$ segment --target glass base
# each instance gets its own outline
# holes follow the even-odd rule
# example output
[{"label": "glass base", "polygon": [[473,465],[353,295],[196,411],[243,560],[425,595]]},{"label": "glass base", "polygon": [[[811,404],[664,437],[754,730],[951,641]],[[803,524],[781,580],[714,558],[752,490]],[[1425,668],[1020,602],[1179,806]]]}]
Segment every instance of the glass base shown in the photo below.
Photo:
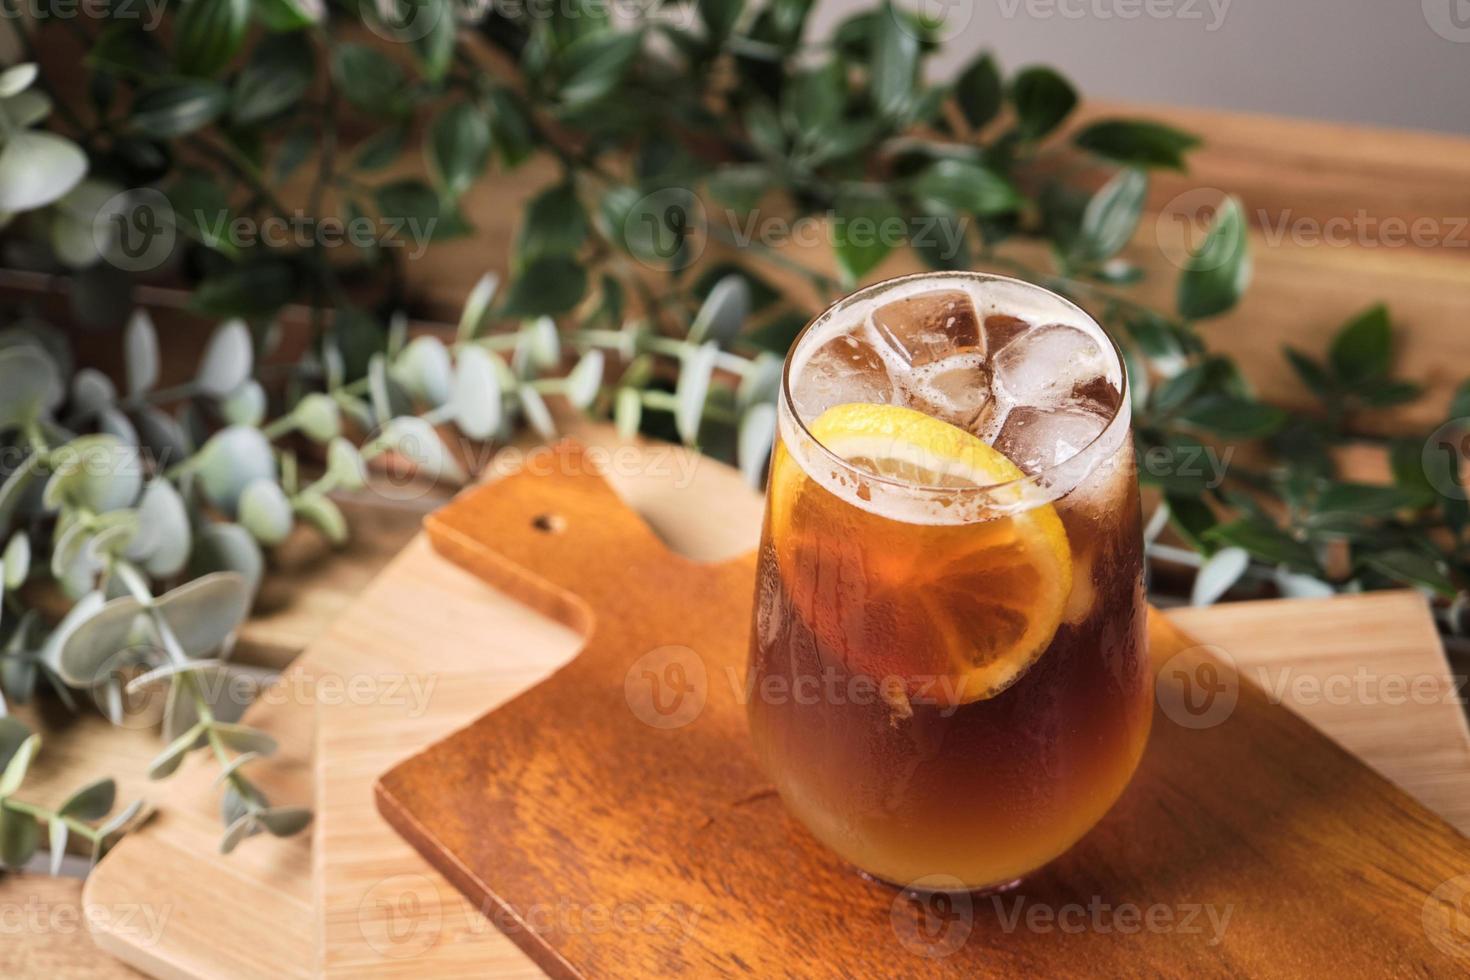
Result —
[{"label": "glass base", "polygon": [[855,869],[858,875],[875,884],[918,897],[929,895],[967,895],[973,897],[983,897],[1002,894],[1010,891],[1022,884],[1024,878],[1020,877],[1001,882],[972,887],[961,885],[957,887],[946,887],[943,880],[952,876],[940,875],[927,876],[907,885],[901,885],[869,873],[861,869]]}]

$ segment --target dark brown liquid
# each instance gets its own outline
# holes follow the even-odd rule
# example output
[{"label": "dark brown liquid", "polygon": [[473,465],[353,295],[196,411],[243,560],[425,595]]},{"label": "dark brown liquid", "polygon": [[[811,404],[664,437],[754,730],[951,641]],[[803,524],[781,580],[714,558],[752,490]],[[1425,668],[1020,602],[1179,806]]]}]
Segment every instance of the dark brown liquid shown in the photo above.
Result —
[{"label": "dark brown liquid", "polygon": [[[993,697],[954,705],[925,691],[946,658],[933,652],[938,638],[970,627],[965,598],[997,583],[966,579],[964,561],[947,561],[987,532],[984,524],[935,526],[906,524],[865,511],[804,478],[794,503],[769,504],[761,550],[748,684],[750,725],[756,749],[790,810],[825,844],[870,874],[900,885],[941,874],[975,888],[1009,882],[1057,857],[1096,823],[1121,793],[1141,757],[1151,718],[1138,492],[1127,439],[1115,458],[1089,481],[1106,481],[1055,503],[1073,552],[1073,599],[1049,646],[1017,681]],[[780,444],[772,469],[799,465]],[[793,512],[776,518],[774,506],[790,506]]]}]

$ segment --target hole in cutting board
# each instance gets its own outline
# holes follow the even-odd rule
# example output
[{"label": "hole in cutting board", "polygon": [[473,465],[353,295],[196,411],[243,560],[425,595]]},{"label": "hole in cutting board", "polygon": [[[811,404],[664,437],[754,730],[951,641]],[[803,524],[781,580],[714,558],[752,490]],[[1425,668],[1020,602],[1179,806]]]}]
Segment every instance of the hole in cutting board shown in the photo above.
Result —
[{"label": "hole in cutting board", "polygon": [[566,528],[566,520],[559,514],[541,514],[533,519],[532,526],[537,530],[543,533],[561,533]]}]

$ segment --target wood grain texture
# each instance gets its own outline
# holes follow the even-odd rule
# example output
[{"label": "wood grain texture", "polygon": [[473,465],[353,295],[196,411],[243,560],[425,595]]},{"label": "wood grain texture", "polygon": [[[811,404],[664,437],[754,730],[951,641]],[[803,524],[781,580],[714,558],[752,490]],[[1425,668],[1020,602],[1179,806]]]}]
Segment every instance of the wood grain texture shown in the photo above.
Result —
[{"label": "wood grain texture", "polygon": [[[91,980],[137,980],[140,974],[96,947],[88,936],[82,901],[81,880],[27,873],[0,876],[0,976],[11,978],[87,978]],[[131,907],[96,911],[92,914],[110,913],[119,920],[126,919],[143,943],[161,918],[169,911],[159,906]]]},{"label": "wood grain texture", "polygon": [[[1150,635],[1164,676],[1226,685],[1231,710],[1197,728],[1197,713],[1162,708],[1140,774],[1113,813],[1074,850],[1007,897],[971,902],[935,936],[931,908],[859,877],[788,819],[748,749],[740,699],[754,557],[698,565],[669,552],[564,443],[542,475],[528,472],[462,496],[427,522],[437,551],[586,636],[581,653],[547,680],[383,776],[376,797],[382,815],[544,969],[557,976],[640,975],[669,972],[828,976],[834,971],[906,976],[922,958],[936,974],[1129,972],[1275,974],[1328,969],[1354,974],[1450,971],[1456,963],[1428,934],[1451,929],[1459,909],[1430,895],[1470,867],[1470,841],[1290,712],[1275,704],[1206,648],[1155,616]],[[1045,915],[1128,903],[1180,917],[1187,908],[1229,918],[1211,930],[1086,928],[1074,933],[1036,926],[1028,905]],[[677,648],[700,708],[675,728],[639,692],[646,653]]]}]

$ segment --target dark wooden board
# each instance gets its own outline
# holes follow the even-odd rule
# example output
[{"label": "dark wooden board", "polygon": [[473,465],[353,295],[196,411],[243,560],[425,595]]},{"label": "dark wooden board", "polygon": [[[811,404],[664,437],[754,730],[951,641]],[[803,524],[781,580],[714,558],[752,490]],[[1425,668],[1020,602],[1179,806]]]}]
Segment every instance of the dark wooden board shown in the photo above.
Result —
[{"label": "dark wooden board", "polygon": [[[1197,728],[1178,724],[1161,708],[1139,776],[1104,822],[1058,862],[1005,896],[921,900],[862,879],[790,819],[752,758],[741,703],[754,556],[706,566],[671,554],[595,473],[573,443],[528,462],[527,471],[465,494],[429,519],[427,531],[441,554],[586,635],[583,652],[548,680],[382,776],[376,803],[390,823],[550,974],[570,977],[662,974],[789,976],[1032,975],[1449,975],[1462,971],[1470,938],[1458,931],[1470,842],[1155,615],[1150,638],[1165,679],[1221,680],[1236,699],[1224,722]],[[667,663],[683,667],[684,703],[665,688],[652,708],[650,677],[680,682]]]}]

